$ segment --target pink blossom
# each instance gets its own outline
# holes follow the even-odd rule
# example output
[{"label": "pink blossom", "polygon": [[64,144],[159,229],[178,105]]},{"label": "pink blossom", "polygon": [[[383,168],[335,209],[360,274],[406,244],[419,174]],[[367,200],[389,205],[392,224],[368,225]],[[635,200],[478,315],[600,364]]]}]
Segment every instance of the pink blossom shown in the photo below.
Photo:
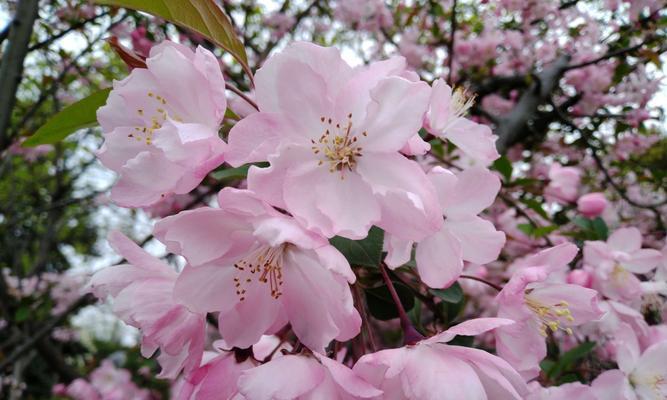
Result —
[{"label": "pink blossom", "polygon": [[147,31],[145,27],[140,26],[133,30],[130,34],[133,50],[144,56],[149,54],[151,49],[154,44],[146,35]]},{"label": "pink blossom", "polygon": [[619,347],[617,354],[618,370],[609,370],[604,372],[596,378],[592,385],[599,399],[620,400],[644,400],[663,399],[667,397],[667,364],[665,360],[667,356],[667,341],[660,342],[649,347],[642,354],[636,336],[629,330],[625,330],[618,333]]},{"label": "pink blossom", "polygon": [[7,149],[8,153],[16,155],[21,156],[28,162],[34,162],[45,155],[53,151],[53,146],[49,144],[45,144],[32,147],[23,147],[22,144],[27,138],[23,137],[14,142],[11,146]]},{"label": "pink blossom", "polygon": [[428,113],[425,122],[427,130],[434,135],[450,141],[454,144],[464,153],[475,160],[482,166],[487,166],[499,156],[495,146],[497,136],[493,135],[489,127],[472,121],[463,117],[472,105],[474,99],[459,89],[452,91],[451,87],[447,85],[443,79],[438,79],[433,83]]},{"label": "pink blossom", "polygon": [[399,400],[424,400],[428,399],[449,400],[468,399],[472,400],[495,399],[522,399],[527,392],[527,388],[521,376],[504,360],[479,349],[445,344],[458,335],[473,336],[503,326],[510,325],[513,321],[497,318],[480,318],[466,321],[432,337],[412,345],[396,349],[388,349],[363,356],[356,364],[353,369],[358,375],[383,390],[388,398]]},{"label": "pink blossom", "polygon": [[200,367],[186,375],[183,383],[174,400],[225,400],[238,399],[238,392],[237,381],[243,371],[256,366],[249,357],[244,360],[238,360],[234,352],[224,352],[214,356]]},{"label": "pink blossom", "polygon": [[175,298],[196,312],[219,312],[220,332],[227,345],[245,348],[257,342],[263,333],[273,333],[288,322],[301,342],[313,350],[323,352],[325,347],[332,339],[347,340],[357,335],[360,325],[360,317],[353,305],[348,283],[354,283],[355,277],[346,259],[324,238],[299,226],[294,219],[278,212],[260,200],[250,191],[226,188],[219,193],[220,209],[206,207],[181,213],[160,221],[155,228],[155,236],[165,243],[169,251],[183,255],[189,262],[176,283]]},{"label": "pink blossom", "polygon": [[538,387],[532,391],[529,396],[526,397],[526,400],[565,400],[569,399],[584,400],[602,400],[597,397],[594,391],[591,387],[578,382],[573,382],[571,383],[567,383],[559,386],[545,387]]},{"label": "pink blossom", "polygon": [[182,369],[190,371],[199,366],[204,346],[205,313],[194,313],[177,301],[173,295],[174,288],[178,275],[171,267],[146,252],[119,232],[112,232],[109,238],[110,245],[130,263],[106,268],[96,273],[91,280],[90,287],[94,294],[101,298],[109,295],[114,298],[113,310],[116,315],[128,324],[140,329],[142,333],[141,354],[148,358],[159,348],[161,352],[157,359],[162,367],[160,377],[175,378]]},{"label": "pink blossom", "polygon": [[101,396],[100,396],[92,385],[84,379],[78,378],[73,381],[67,386],[66,395],[70,397],[74,400],[101,400]]},{"label": "pink blossom", "polygon": [[612,299],[621,300],[630,300],[638,298],[641,294],[640,280],[633,274],[643,274],[648,273],[655,269],[661,259],[661,253],[654,249],[642,249],[642,234],[636,227],[618,229],[610,235],[606,242],[598,241],[586,241],[584,245],[584,263],[590,267],[594,273],[594,288],[598,289],[602,294]]},{"label": "pink blossom", "polygon": [[513,365],[526,379],[535,377],[539,371],[539,363],[546,355],[546,346],[545,339],[548,331],[556,332],[562,331],[572,335],[572,327],[600,318],[603,314],[597,303],[597,291],[576,285],[546,282],[551,273],[558,270],[573,259],[576,254],[576,246],[569,244],[563,244],[536,254],[532,259],[534,266],[518,270],[497,296],[498,316],[516,321],[514,325],[501,327],[495,331],[498,355]]},{"label": "pink blossom", "polygon": [[299,41],[268,60],[256,74],[256,96],[260,111],[242,119],[230,132],[228,162],[234,166],[249,162],[269,160],[269,168],[251,167],[248,176],[248,187],[273,205],[289,211],[301,225],[326,237],[338,235],[354,239],[364,238],[372,224],[408,239],[419,239],[437,230],[442,222],[438,215],[436,193],[420,166],[398,153],[419,130],[428,101],[429,90],[426,84],[405,79],[405,59],[396,58],[353,69],[343,61],[337,50]]},{"label": "pink blossom", "polygon": [[105,134],[105,142],[97,156],[103,164],[120,175],[111,192],[111,199],[120,205],[128,207],[148,206],[173,193],[180,194],[188,193],[196,187],[208,173],[222,162],[225,145],[217,133],[226,109],[225,88],[223,77],[217,60],[213,54],[201,47],[195,52],[176,43],[166,41],[151,49],[150,57],[146,60],[148,69],[136,68],[124,80],[115,82],[106,105],[98,110],[98,119]]},{"label": "pink blossom", "polygon": [[239,391],[247,400],[298,400],[315,399],[348,400],[378,398],[382,392],[361,378],[346,366],[319,354],[313,353],[312,357],[305,355],[287,355],[275,358],[266,364],[244,371],[238,381]]},{"label": "pink blossom", "polygon": [[566,279],[567,283],[574,284],[584,287],[590,288],[592,285],[592,276],[590,272],[586,270],[582,269],[577,269],[569,272]]},{"label": "pink blossom", "polygon": [[577,193],[580,185],[581,171],[575,167],[564,167],[557,163],[553,163],[550,168],[548,175],[550,181],[544,191],[545,197],[550,201],[561,203],[567,203],[575,201],[577,198]]},{"label": "pink blossom", "polygon": [[[500,179],[486,168],[478,167],[469,168],[456,175],[450,171],[440,167],[436,167],[427,174],[438,191],[441,208],[446,219],[440,231],[418,242],[415,255],[417,268],[423,282],[433,288],[449,287],[461,275],[464,260],[479,264],[483,264],[496,260],[505,242],[505,234],[497,231],[491,222],[481,218],[477,215],[492,204],[500,188]],[[412,241],[404,241],[392,235],[387,235],[386,239],[388,254],[386,260],[387,265],[394,268],[404,264],[411,258]]]},{"label": "pink blossom", "polygon": [[580,197],[577,201],[577,208],[579,212],[588,218],[594,218],[601,215],[605,209],[607,205],[607,201],[603,193],[589,193]]}]

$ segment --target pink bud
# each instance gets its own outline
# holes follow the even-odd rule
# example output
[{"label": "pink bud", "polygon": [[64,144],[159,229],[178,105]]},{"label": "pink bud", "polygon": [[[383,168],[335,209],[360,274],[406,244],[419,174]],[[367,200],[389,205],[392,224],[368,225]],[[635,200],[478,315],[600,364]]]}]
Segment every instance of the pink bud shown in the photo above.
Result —
[{"label": "pink bud", "polygon": [[602,214],[607,205],[607,201],[603,193],[596,192],[594,193],[589,193],[582,196],[577,200],[578,211],[586,217],[591,218],[597,217]]},{"label": "pink bud", "polygon": [[52,387],[52,394],[55,396],[65,396],[66,394],[66,386],[62,383],[58,383]]},{"label": "pink bud", "polygon": [[590,288],[592,283],[592,278],[591,274],[587,271],[579,269],[580,270],[574,270],[569,272],[567,276],[567,282],[571,284],[575,284],[583,287]]}]

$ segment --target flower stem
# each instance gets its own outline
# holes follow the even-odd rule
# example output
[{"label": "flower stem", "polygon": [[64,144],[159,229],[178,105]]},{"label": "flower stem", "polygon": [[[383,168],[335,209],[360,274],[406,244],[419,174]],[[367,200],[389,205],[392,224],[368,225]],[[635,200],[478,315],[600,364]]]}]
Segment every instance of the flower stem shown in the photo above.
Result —
[{"label": "flower stem", "polygon": [[384,281],[388,289],[398,311],[400,322],[404,335],[404,345],[410,345],[416,343],[424,338],[413,326],[401,302],[393,283],[388,274],[384,263],[380,263],[379,267]]},{"label": "flower stem", "polygon": [[484,283],[485,284],[493,288],[498,291],[499,291],[503,290],[501,286],[493,283],[482,278],[476,277],[477,276],[465,275],[463,274],[459,276],[461,278],[473,280]]}]

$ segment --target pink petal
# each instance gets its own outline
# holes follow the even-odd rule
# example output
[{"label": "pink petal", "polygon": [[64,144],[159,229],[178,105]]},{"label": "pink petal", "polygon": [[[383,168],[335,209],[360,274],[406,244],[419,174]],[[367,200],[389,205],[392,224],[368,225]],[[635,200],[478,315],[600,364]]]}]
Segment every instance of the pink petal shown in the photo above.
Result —
[{"label": "pink petal", "polygon": [[497,196],[501,186],[499,178],[487,169],[480,167],[473,167],[465,170],[458,174],[456,184],[452,191],[444,199],[445,215],[448,217],[457,218],[465,216],[477,215],[492,204]]},{"label": "pink petal", "polygon": [[234,125],[229,134],[228,143],[229,147],[225,157],[226,161],[232,166],[237,167],[243,164],[267,160],[269,155],[275,152],[286,129],[288,129],[279,114],[263,112],[254,113],[242,119]]},{"label": "pink petal", "polygon": [[607,240],[607,243],[613,250],[631,253],[640,249],[642,244],[642,239],[641,232],[637,228],[631,227],[629,228],[622,228],[618,229],[611,234]]},{"label": "pink petal", "polygon": [[331,359],[316,353],[312,354],[317,358],[328,371],[331,376],[338,386],[346,391],[348,394],[362,398],[369,398],[381,395],[382,391],[377,389],[354,373],[350,368]]},{"label": "pink petal", "polygon": [[629,260],[621,263],[623,267],[632,272],[640,274],[644,274],[649,272],[656,268],[662,259],[662,255],[660,251],[652,249],[641,249],[632,253]]},{"label": "pink petal", "polygon": [[174,289],[174,299],[183,304],[190,310],[197,313],[218,312],[226,312],[233,307],[239,301],[234,284],[234,277],[236,277],[236,269],[231,266],[205,265],[196,267],[186,266],[177,279]]},{"label": "pink petal", "polygon": [[498,137],[493,134],[489,126],[471,121],[465,118],[459,118],[446,129],[444,136],[459,148],[464,153],[478,162],[482,166],[487,166],[500,157],[495,144]]},{"label": "pink petal", "polygon": [[316,360],[303,356],[287,355],[286,356],[274,358],[270,362],[243,372],[238,380],[239,392],[249,399],[258,400],[292,400],[304,395],[320,384],[324,378],[325,371]]},{"label": "pink petal", "polygon": [[413,82],[397,77],[389,77],[379,82],[371,92],[372,102],[368,105],[367,117],[358,131],[368,131],[368,137],[360,137],[360,144],[365,151],[376,152],[397,152],[406,144],[411,137],[419,131],[428,104],[429,86],[423,82]]},{"label": "pink petal", "polygon": [[461,245],[462,257],[464,260],[478,264],[485,264],[497,259],[505,243],[505,235],[502,231],[497,231],[492,223],[477,216],[463,219],[447,219],[444,225],[451,234],[456,237]]},{"label": "pink petal", "polygon": [[442,218],[435,189],[419,165],[399,154],[382,154],[368,153],[361,157],[357,166],[357,170],[364,180],[369,183],[380,202],[382,210],[382,219],[377,225],[386,231],[403,239],[416,241],[436,232],[442,226]]},{"label": "pink petal", "polygon": [[419,242],[416,249],[416,262],[420,277],[423,282],[430,287],[435,288],[442,288],[447,287],[457,280],[463,269],[463,263],[461,249],[461,245],[458,239],[443,227],[439,232]]}]

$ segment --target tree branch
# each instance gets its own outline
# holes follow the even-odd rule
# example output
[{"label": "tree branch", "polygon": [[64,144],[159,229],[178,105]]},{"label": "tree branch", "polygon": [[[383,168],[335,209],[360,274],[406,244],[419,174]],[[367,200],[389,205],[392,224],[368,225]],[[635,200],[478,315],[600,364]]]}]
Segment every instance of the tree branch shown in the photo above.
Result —
[{"label": "tree branch", "polygon": [[12,139],[8,129],[16,98],[16,93],[22,77],[24,60],[27,53],[34,23],[38,14],[38,0],[19,0],[17,7],[16,14],[9,28],[7,48],[0,62],[0,85],[0,153],[11,145]]}]

